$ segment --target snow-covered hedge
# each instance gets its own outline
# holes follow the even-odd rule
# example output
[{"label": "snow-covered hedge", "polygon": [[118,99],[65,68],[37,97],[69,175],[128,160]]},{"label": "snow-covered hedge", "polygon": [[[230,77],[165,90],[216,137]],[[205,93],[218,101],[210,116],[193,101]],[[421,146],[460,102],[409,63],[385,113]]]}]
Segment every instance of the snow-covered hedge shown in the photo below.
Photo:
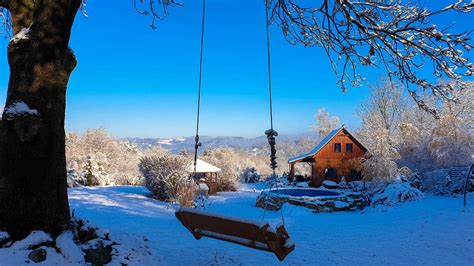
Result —
[{"label": "snow-covered hedge", "polygon": [[143,157],[140,161],[139,167],[140,171],[144,177],[146,186],[153,194],[157,199],[169,201],[175,201],[184,202],[192,200],[193,193],[195,189],[195,185],[189,174],[186,170],[187,160],[181,156],[174,156],[165,152],[163,155],[147,156]]}]

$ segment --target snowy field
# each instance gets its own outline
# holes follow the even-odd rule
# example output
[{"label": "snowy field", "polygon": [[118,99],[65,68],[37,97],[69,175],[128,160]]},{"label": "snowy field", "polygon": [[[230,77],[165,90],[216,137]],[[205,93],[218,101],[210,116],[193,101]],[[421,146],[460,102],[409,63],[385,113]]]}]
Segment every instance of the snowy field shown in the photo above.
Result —
[{"label": "snowy field", "polygon": [[[310,265],[474,265],[474,194],[469,195],[468,202],[469,208],[463,209],[461,198],[455,198],[428,196],[420,201],[407,203],[393,207],[369,208],[362,212],[329,213],[315,214],[306,208],[286,205],[283,209],[287,229],[296,243],[296,250],[281,264],[273,254],[210,239],[195,240],[174,216],[175,206],[148,198],[148,190],[143,187],[93,187],[69,189],[71,208],[75,210],[75,215],[87,219],[93,224],[109,230],[112,239],[123,244],[118,250],[136,249],[129,259],[136,265]],[[255,207],[255,199],[259,192],[252,187],[246,186],[237,192],[222,193],[210,199],[206,209],[216,213],[260,220],[264,211]],[[266,212],[266,220],[272,223],[280,223],[280,212]],[[7,250],[0,251],[0,258],[8,256]],[[113,264],[120,264],[115,259]]]}]

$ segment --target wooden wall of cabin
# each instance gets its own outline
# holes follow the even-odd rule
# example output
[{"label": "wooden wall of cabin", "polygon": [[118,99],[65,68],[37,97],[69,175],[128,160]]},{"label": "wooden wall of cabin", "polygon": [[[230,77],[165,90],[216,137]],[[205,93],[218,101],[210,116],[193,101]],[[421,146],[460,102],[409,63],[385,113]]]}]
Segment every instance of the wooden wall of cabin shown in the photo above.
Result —
[{"label": "wooden wall of cabin", "polygon": [[[324,180],[331,180],[338,183],[343,175],[347,181],[351,181],[351,171],[356,168],[355,162],[357,158],[364,157],[365,151],[359,146],[348,136],[346,132],[342,131],[330,141],[313,157],[316,162],[313,166],[312,186],[320,186]],[[328,168],[336,168],[336,178],[331,178],[325,177],[325,170]],[[334,143],[341,143],[341,152],[334,152]],[[352,152],[346,152],[346,146],[347,143],[352,143]]]}]

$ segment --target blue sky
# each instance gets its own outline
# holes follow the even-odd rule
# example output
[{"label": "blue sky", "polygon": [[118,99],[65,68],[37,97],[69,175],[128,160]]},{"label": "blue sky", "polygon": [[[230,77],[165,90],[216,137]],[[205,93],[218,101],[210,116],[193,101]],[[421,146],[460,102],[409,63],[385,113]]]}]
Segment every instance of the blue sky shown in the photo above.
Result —
[{"label": "blue sky", "polygon": [[[170,9],[170,14],[165,20],[158,23],[158,29],[154,31],[149,27],[150,17],[141,16],[135,12],[132,1],[101,0],[97,1],[88,1],[87,18],[79,14],[75,23],[70,44],[78,59],[78,65],[71,77],[68,90],[66,130],[82,131],[88,128],[105,128],[117,137],[160,137],[189,136],[194,134],[199,60],[200,24],[201,1],[184,0],[184,7]],[[208,0],[207,7],[202,99],[201,134],[215,136],[244,136],[249,137],[263,135],[264,130],[269,128],[265,33],[265,14],[263,1],[257,0],[230,1]],[[274,93],[274,126],[280,133],[289,134],[310,132],[309,126],[315,123],[314,114],[318,108],[325,107],[330,114],[339,116],[342,122],[354,129],[360,124],[355,111],[367,94],[367,87],[349,89],[348,93],[342,93],[336,83],[336,78],[322,49],[288,45],[278,27],[271,28],[272,70]],[[0,101],[4,104],[8,80],[8,67],[5,51],[0,56]],[[380,70],[371,68],[362,70],[370,84],[377,82],[384,73]],[[7,39],[1,37],[0,46],[6,51]],[[467,17],[457,23],[469,25],[471,21]],[[444,22],[453,22],[454,18],[443,18]]]}]

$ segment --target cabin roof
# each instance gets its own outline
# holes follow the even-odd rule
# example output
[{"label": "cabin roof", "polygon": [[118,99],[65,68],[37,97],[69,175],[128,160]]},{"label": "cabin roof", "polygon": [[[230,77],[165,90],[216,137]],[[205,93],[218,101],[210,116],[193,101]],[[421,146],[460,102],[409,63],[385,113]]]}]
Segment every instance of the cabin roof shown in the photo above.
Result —
[{"label": "cabin roof", "polygon": [[[222,170],[221,169],[217,167],[199,159],[197,159],[196,164],[196,173],[214,173],[219,172]],[[187,171],[193,173],[194,171],[194,161],[188,164],[186,168]]]},{"label": "cabin roof", "polygon": [[345,130],[354,141],[357,144],[366,151],[368,150],[346,129],[344,125],[343,125],[339,128],[335,129],[328,134],[323,140],[310,151],[307,153],[297,156],[288,159],[288,163],[290,163],[304,159],[308,157],[312,157],[313,156],[317,153],[325,146],[330,142],[330,140],[334,138],[340,131]]}]

